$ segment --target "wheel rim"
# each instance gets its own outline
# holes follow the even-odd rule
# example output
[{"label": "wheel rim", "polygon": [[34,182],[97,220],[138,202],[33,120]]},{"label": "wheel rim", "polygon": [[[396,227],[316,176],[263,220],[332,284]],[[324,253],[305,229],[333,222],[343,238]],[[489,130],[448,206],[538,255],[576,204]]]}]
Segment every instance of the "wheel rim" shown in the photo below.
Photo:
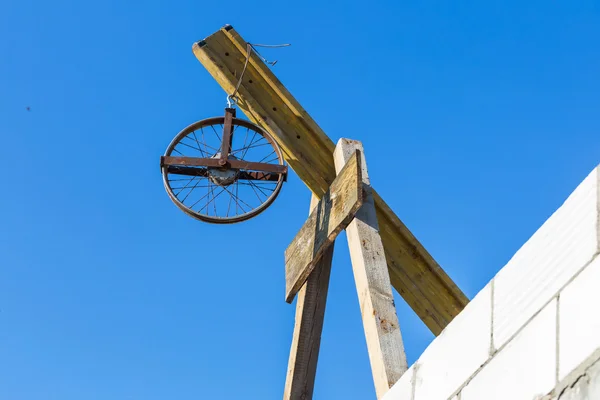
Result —
[{"label": "wheel rim", "polygon": [[[162,166],[163,184],[169,196],[176,206],[188,215],[201,221],[220,224],[240,222],[256,216],[264,211],[277,198],[285,178],[284,174],[266,174],[249,171],[207,167],[194,169],[187,167],[185,175],[175,168]],[[231,151],[228,156],[229,160],[251,161],[284,166],[284,161],[280,148],[268,133],[256,125],[241,119],[233,118],[232,142]],[[170,143],[165,153],[167,157],[174,156],[216,158],[220,156],[220,143],[222,135],[225,117],[215,117],[196,122],[183,129]],[[188,173],[197,174],[191,177]]]}]

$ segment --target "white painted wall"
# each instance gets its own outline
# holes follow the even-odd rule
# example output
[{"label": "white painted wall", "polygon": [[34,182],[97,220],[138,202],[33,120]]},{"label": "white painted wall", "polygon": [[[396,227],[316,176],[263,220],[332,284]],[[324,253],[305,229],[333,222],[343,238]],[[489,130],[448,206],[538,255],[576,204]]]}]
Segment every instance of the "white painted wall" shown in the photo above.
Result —
[{"label": "white painted wall", "polygon": [[481,400],[508,399],[512,400],[553,399],[569,379],[576,379],[573,372],[584,363],[591,365],[590,357],[600,358],[600,238],[600,166],[592,171],[563,204],[522,247],[491,281],[431,344],[417,361],[382,399],[385,400]]}]

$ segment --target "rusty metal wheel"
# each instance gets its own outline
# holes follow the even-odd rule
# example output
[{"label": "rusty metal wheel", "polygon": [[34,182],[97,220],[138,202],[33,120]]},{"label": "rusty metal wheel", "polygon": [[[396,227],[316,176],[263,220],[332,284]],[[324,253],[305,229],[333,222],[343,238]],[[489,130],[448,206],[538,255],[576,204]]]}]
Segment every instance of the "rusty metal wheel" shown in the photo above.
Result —
[{"label": "rusty metal wheel", "polygon": [[263,212],[277,197],[287,176],[287,169],[280,148],[271,136],[260,127],[248,121],[235,118],[235,109],[227,108],[224,117],[217,117],[201,120],[186,127],[174,138],[161,158],[161,166],[164,186],[171,200],[185,213],[199,220],[212,223],[234,223],[246,220]]}]

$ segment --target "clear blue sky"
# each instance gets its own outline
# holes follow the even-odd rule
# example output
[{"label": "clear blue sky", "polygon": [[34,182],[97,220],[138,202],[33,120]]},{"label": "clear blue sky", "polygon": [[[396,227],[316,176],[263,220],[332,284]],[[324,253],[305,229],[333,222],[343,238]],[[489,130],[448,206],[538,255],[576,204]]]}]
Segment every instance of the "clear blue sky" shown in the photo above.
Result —
[{"label": "clear blue sky", "polygon": [[[213,226],[190,219],[171,203],[162,186],[158,159],[174,135],[190,122],[223,113],[225,94],[193,56],[190,46],[229,22],[248,40],[261,43],[292,43],[292,47],[263,53],[279,60],[274,71],[333,140],[346,137],[363,140],[373,185],[461,288],[472,299],[600,160],[600,6],[594,1],[522,1],[294,2],[200,1],[96,2],[21,0],[0,3],[0,139],[4,177],[0,200],[0,400],[51,400],[276,399],[282,395],[295,309],[284,302],[283,252],[307,216],[310,193],[294,174],[273,206],[254,220],[233,226]],[[336,250],[314,399],[362,399],[375,398],[345,236],[341,236]],[[399,297],[398,313],[410,364],[434,338]]]}]

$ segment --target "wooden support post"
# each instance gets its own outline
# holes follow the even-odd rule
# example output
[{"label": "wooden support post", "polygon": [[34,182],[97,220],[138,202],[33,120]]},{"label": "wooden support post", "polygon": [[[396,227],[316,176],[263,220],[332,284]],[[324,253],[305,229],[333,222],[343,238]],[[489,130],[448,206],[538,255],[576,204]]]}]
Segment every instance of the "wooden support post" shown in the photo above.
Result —
[{"label": "wooden support post", "polygon": [[[326,249],[297,295],[296,318],[289,360],[283,399],[288,400],[308,400],[312,399],[323,324],[326,304],[334,245],[333,244]],[[314,194],[311,199],[310,214],[320,201]]]},{"label": "wooden support post", "polygon": [[362,155],[362,176],[365,192],[363,205],[356,214],[355,218],[346,229],[352,264],[359,299],[370,362],[378,400],[386,393],[408,368],[393,297],[391,284],[385,257],[384,248],[380,235],[375,207],[362,146],[361,142],[345,139],[340,139],[335,149],[334,156],[335,167],[338,173],[357,149]]}]

